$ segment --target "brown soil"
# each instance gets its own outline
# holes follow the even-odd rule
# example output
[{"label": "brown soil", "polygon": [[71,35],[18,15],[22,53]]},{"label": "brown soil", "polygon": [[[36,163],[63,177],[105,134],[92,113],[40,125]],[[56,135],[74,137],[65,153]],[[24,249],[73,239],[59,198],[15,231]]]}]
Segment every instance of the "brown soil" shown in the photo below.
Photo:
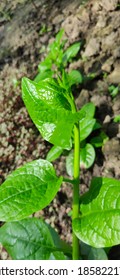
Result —
[{"label": "brown soil", "polygon": [[[120,123],[114,123],[113,118],[120,113],[120,93],[113,100],[107,88],[112,84],[116,86],[120,83],[120,0],[96,0],[86,1],[74,0],[76,1],[64,0],[59,1],[55,0],[48,1],[46,0],[28,0],[16,0],[12,1],[6,0],[1,2],[0,13],[0,40],[1,44],[0,51],[0,99],[1,107],[0,111],[1,133],[1,144],[0,155],[1,161],[0,166],[1,182],[15,169],[27,162],[31,161],[40,157],[45,158],[50,146],[47,142],[42,139],[29,117],[25,107],[21,98],[21,77],[26,76],[33,79],[37,72],[37,67],[39,62],[45,56],[46,48],[50,40],[54,38],[55,34],[63,27],[69,43],[82,40],[83,46],[81,51],[78,56],[78,60],[70,65],[70,69],[78,69],[84,74],[89,74],[94,73],[96,78],[86,83],[81,87],[77,88],[76,95],[76,101],[78,108],[90,101],[96,105],[96,117],[101,124],[105,133],[109,136],[109,140],[104,146],[102,150],[97,149],[96,154],[96,158],[94,166],[89,171],[82,171],[81,176],[81,189],[83,193],[89,187],[90,181],[93,176],[105,176],[120,179]],[[44,216],[46,221],[54,227],[66,241],[71,242],[71,220],[67,213],[71,210],[72,193],[69,185],[64,184],[51,205],[42,211],[34,214],[36,217]],[[65,157],[63,156],[54,164],[58,170],[58,174],[65,174]],[[1,246],[1,259],[7,259],[8,255]],[[44,25],[46,32],[42,33]]]}]

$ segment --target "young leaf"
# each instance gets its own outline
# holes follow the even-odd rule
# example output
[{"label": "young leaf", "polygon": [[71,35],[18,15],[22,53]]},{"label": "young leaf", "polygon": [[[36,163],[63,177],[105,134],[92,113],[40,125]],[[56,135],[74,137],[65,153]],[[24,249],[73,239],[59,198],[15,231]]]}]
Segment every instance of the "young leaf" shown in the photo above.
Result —
[{"label": "young leaf", "polygon": [[95,112],[95,105],[91,102],[90,102],[86,104],[81,108],[80,112],[86,114],[87,115],[89,119],[93,119]]},{"label": "young leaf", "polygon": [[87,169],[91,167],[95,159],[95,151],[92,145],[88,143],[89,144],[86,144],[84,148],[81,149],[80,154],[80,164],[81,168]]},{"label": "young leaf", "polygon": [[35,124],[45,140],[46,140],[53,144],[53,145],[62,147],[64,149],[70,149],[72,144],[71,139],[72,132],[74,124],[79,118],[79,113],[72,113],[70,104],[65,96],[67,92],[62,88],[52,79],[43,80],[38,84],[26,78],[23,78],[22,84],[23,98],[24,102],[31,117],[31,118]]},{"label": "young leaf", "polygon": [[92,103],[88,103],[84,105],[79,112],[82,114],[84,114],[84,118],[81,118],[80,123],[80,141],[82,141],[87,138],[92,131],[93,131],[96,121],[97,120],[93,118],[93,117],[95,113],[95,105]]},{"label": "young leaf", "polygon": [[19,168],[10,175],[8,177],[5,182],[1,185],[0,198],[0,221],[14,221],[22,219],[26,217],[34,212],[44,208],[52,201],[56,194],[59,189],[62,182],[62,177],[57,177],[54,169],[51,163],[45,160],[40,159],[26,164],[23,167]]},{"label": "young leaf", "polygon": [[[80,153],[80,167],[86,169],[90,168],[92,165],[95,159],[95,151],[92,145],[90,144],[86,144],[84,148],[81,148]],[[73,177],[73,170],[74,162],[74,158],[73,149],[66,158],[66,169],[67,173],[69,176]]]},{"label": "young leaf", "polygon": [[65,64],[71,60],[71,59],[75,57],[80,49],[81,44],[82,43],[78,42],[76,43],[75,43],[71,46],[64,52],[63,59],[63,63]]},{"label": "young leaf", "polygon": [[59,44],[60,44],[62,38],[64,34],[64,29],[60,29],[60,30],[57,34],[55,40],[56,43]]},{"label": "young leaf", "polygon": [[98,136],[92,138],[90,142],[94,147],[99,148],[97,147],[102,147],[108,140],[109,139],[107,135],[102,131]]},{"label": "young leaf", "polygon": [[46,71],[38,73],[39,74],[35,77],[34,82],[38,83],[43,80],[47,78],[52,78],[53,72],[50,70],[46,70]]},{"label": "young leaf", "polygon": [[81,203],[80,210],[81,214],[80,218],[74,219],[73,224],[73,229],[77,237],[85,243],[97,248],[108,247],[116,245],[120,243],[120,181],[114,179],[108,178],[99,178],[93,178],[90,189],[81,199]]},{"label": "young leaf", "polygon": [[38,66],[39,72],[42,73],[49,70],[50,72],[52,65],[52,61],[50,57],[48,55]]},{"label": "young leaf", "polygon": [[53,259],[58,260],[65,260],[66,258],[62,251],[62,249],[56,246],[53,239],[50,231],[48,227],[42,220],[34,218],[29,218],[24,220],[10,223],[11,222],[7,223],[0,228],[0,241],[14,260],[49,260]]},{"label": "young leaf", "polygon": [[50,162],[54,161],[55,160],[62,154],[63,150],[61,147],[57,146],[53,146],[48,153],[46,159],[47,160]]},{"label": "young leaf", "polygon": [[72,71],[68,73],[69,86],[70,85],[71,86],[75,84],[79,84],[82,83],[83,79],[82,80],[82,76],[80,72],[76,70],[72,70]]},{"label": "young leaf", "polygon": [[86,115],[86,117],[80,120],[80,141],[82,141],[86,139],[91,133],[93,131],[94,125],[96,121],[95,119],[89,119],[89,116]]}]

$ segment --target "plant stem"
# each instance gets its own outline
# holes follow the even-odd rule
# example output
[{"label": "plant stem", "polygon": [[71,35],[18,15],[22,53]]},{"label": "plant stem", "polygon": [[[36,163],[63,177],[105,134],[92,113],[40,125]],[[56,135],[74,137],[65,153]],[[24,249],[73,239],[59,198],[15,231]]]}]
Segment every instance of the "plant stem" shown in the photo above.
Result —
[{"label": "plant stem", "polygon": [[[80,168],[80,138],[79,123],[78,123],[74,125],[74,182],[75,180],[73,187],[73,214],[72,219],[78,218],[79,216],[79,186]],[[79,247],[79,240],[73,231],[73,260],[79,260],[79,254],[80,256]]]},{"label": "plant stem", "polygon": [[67,182],[71,184],[74,184],[75,182],[76,181],[68,178],[63,177],[63,182]]},{"label": "plant stem", "polygon": [[[72,220],[79,217],[79,187],[80,169],[80,131],[79,122],[74,125],[74,175],[73,182],[74,180],[73,189],[73,201],[72,210],[73,208]],[[73,245],[73,249],[72,256],[73,260],[79,260],[80,253],[79,250],[79,240],[75,234],[74,235],[74,231],[72,235],[73,241],[72,240]],[[72,102],[71,103],[72,112],[75,113],[76,113],[77,110],[76,107],[72,93],[72,91],[70,94]]]},{"label": "plant stem", "polygon": [[[72,221],[74,220],[74,219],[79,217],[79,188],[80,170],[80,131],[79,122],[76,122],[74,126],[74,165],[73,188],[73,201],[72,210],[73,208]],[[72,240],[73,249],[72,256],[73,260],[79,260],[80,255],[79,240],[73,231],[72,235],[73,241]],[[72,92],[70,92],[70,102],[73,114],[74,113],[78,112],[77,111],[73,95],[72,96]]]}]

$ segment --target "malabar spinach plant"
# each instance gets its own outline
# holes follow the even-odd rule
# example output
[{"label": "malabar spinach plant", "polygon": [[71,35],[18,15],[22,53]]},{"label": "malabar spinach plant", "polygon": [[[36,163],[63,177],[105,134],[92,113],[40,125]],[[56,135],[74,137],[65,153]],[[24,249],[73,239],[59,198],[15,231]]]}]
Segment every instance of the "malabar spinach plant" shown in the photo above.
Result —
[{"label": "malabar spinach plant", "polygon": [[[40,159],[28,163],[14,171],[1,186],[0,191],[0,220],[7,222],[0,229],[0,241],[7,250],[13,259],[28,259],[59,260],[72,259],[76,260],[87,258],[104,259],[108,258],[103,248],[112,246],[120,242],[120,181],[110,178],[93,178],[88,192],[80,197],[80,166],[90,167],[94,160],[94,151],[93,146],[98,145],[105,139],[104,135],[100,134],[99,139],[91,139],[91,143],[87,143],[86,140],[93,130],[99,126],[94,116],[95,108],[92,103],[87,104],[78,111],[72,91],[73,84],[82,83],[82,76],[78,71],[74,70],[70,72],[65,71],[65,67],[76,55],[80,48],[80,43],[76,43],[64,50],[65,41],[61,40],[63,33],[62,29],[57,35],[55,41],[50,45],[48,54],[44,61],[39,64],[39,73],[33,82],[27,78],[23,78],[22,83],[22,96],[26,107],[31,118],[45,140],[54,145],[48,154],[46,160]],[[72,214],[72,247],[61,240],[55,230],[41,219],[31,218],[30,215],[37,211],[46,207],[54,198],[64,181],[71,183],[71,187],[73,191]],[[68,166],[69,158],[72,155],[70,178],[58,177],[51,162],[58,157],[65,149],[68,153],[67,164]]]}]

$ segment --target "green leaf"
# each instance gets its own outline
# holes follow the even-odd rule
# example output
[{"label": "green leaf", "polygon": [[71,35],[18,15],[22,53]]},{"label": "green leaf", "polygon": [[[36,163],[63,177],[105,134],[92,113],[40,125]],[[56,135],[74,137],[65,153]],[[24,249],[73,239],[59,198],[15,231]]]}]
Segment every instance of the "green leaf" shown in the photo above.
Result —
[{"label": "green leaf", "polygon": [[73,177],[73,172],[74,158],[73,149],[72,152],[71,150],[69,154],[66,158],[66,168],[67,174],[71,177]]},{"label": "green leaf", "polygon": [[86,144],[84,148],[81,149],[80,154],[80,164],[81,168],[87,169],[91,167],[94,162],[95,158],[95,151],[92,145],[88,143],[89,144]]},{"label": "green leaf", "polygon": [[0,241],[14,260],[49,260],[53,259],[60,260],[65,260],[66,258],[60,248],[56,246],[53,239],[50,231],[48,227],[42,220],[34,218],[29,218],[24,220],[10,223],[11,222],[7,223],[0,228]]},{"label": "green leaf", "polygon": [[112,85],[108,87],[108,89],[110,93],[110,94],[113,98],[116,97],[116,96],[119,92],[119,86],[116,86]]},{"label": "green leaf", "polygon": [[19,168],[12,173],[1,186],[0,191],[0,221],[14,221],[22,219],[35,212],[46,207],[52,201],[59,189],[62,182],[62,177],[58,178],[55,173],[55,171],[51,163],[45,160],[40,159],[26,164],[23,167]]},{"label": "green leaf", "polygon": [[120,122],[120,115],[116,115],[113,120],[113,121],[117,123],[118,122]]},{"label": "green leaf", "polygon": [[99,136],[93,137],[90,141],[90,142],[93,146],[97,148],[102,147],[103,143],[103,140],[100,135]]},{"label": "green leaf", "polygon": [[84,258],[82,259],[89,260],[107,260],[108,258],[106,253],[104,249],[102,248],[96,248],[92,247],[87,244],[86,244],[81,241],[80,244],[81,249],[80,249],[82,257]]},{"label": "green leaf", "polygon": [[50,162],[54,161],[55,160],[62,154],[63,150],[61,147],[57,146],[53,146],[48,153],[46,159],[47,160]]},{"label": "green leaf", "polygon": [[[80,151],[80,167],[86,169],[90,168],[92,165],[95,159],[95,151],[92,145],[90,144],[86,144],[85,147],[81,148]],[[67,174],[71,177],[73,177],[74,159],[74,155],[73,150],[71,151],[70,152],[66,158],[66,168]]]},{"label": "green leaf", "polygon": [[79,112],[82,114],[84,114],[84,118],[81,118],[80,123],[80,141],[82,141],[88,137],[94,129],[95,123],[96,123],[96,119],[93,118],[93,117],[95,113],[95,105],[92,103],[88,103],[84,105]]},{"label": "green leaf", "polygon": [[39,74],[35,77],[34,82],[38,83],[43,80],[47,78],[52,78],[52,76],[53,74],[51,70],[47,70],[45,71],[41,73],[42,72],[38,73]]},{"label": "green leaf", "polygon": [[73,228],[74,232],[79,239],[88,244],[94,247],[99,248],[108,247],[116,245],[120,243],[120,181],[114,179],[108,178],[99,178],[93,178],[90,189],[81,199],[80,210],[80,214],[81,212],[80,218],[75,219],[73,222]]},{"label": "green leaf", "polygon": [[60,66],[60,65],[62,62],[63,52],[63,48],[65,41],[65,40],[63,41],[61,40],[63,36],[64,32],[64,31],[62,28],[56,36],[55,40],[50,44],[49,44],[48,48],[49,52],[49,56],[54,64],[55,65]]},{"label": "green leaf", "polygon": [[98,136],[92,138],[90,142],[94,147],[99,148],[97,147],[102,147],[108,140],[109,139],[107,135],[102,131]]},{"label": "green leaf", "polygon": [[108,258],[106,253],[104,249],[100,248],[91,248],[91,249],[88,256],[88,260],[108,260]]},{"label": "green leaf", "polygon": [[64,68],[62,71],[62,77],[60,78],[61,77],[57,77],[57,78],[59,85],[65,89],[66,89],[67,93],[68,92],[71,90],[70,87],[68,76],[68,73],[64,71]]},{"label": "green leaf", "polygon": [[64,241],[60,239],[59,235],[58,234],[54,229],[54,228],[51,227],[50,224],[47,224],[49,230],[51,234],[52,238],[54,242],[55,247],[56,247],[62,250],[63,253],[64,251],[64,254],[70,256],[68,257],[73,257],[71,256],[72,254],[72,250],[71,246]]},{"label": "green leaf", "polygon": [[82,83],[83,79],[81,73],[80,72],[76,70],[72,70],[72,71],[68,73],[69,86],[70,85],[71,86],[75,84],[79,84]]},{"label": "green leaf", "polygon": [[55,40],[56,43],[59,44],[60,44],[62,38],[64,34],[64,29],[60,29],[60,30],[57,34]]},{"label": "green leaf", "polygon": [[23,78],[22,85],[23,99],[28,111],[31,118],[37,127],[44,139],[56,146],[60,146],[64,149],[69,149],[72,145],[71,137],[74,124],[80,118],[79,113],[72,113],[71,106],[66,97],[66,91],[62,88],[52,79],[43,80],[38,84],[26,78]]},{"label": "green leaf", "polygon": [[90,102],[86,104],[81,108],[80,112],[88,116],[89,119],[93,119],[95,112],[95,105],[91,102]]},{"label": "green leaf", "polygon": [[91,133],[93,131],[94,125],[96,120],[94,119],[89,119],[89,118],[87,115],[85,118],[81,119],[80,124],[80,141],[82,141],[86,139]]},{"label": "green leaf", "polygon": [[95,124],[93,128],[94,131],[101,128],[102,127],[100,123],[96,120]]},{"label": "green leaf", "polygon": [[52,66],[52,62],[50,57],[48,55],[38,66],[39,72],[42,73],[49,70],[50,71]]},{"label": "green leaf", "polygon": [[68,62],[77,55],[78,51],[80,50],[81,44],[82,43],[78,42],[76,43],[75,43],[71,46],[68,48],[67,49],[64,53],[63,58],[63,63],[66,64]]}]

